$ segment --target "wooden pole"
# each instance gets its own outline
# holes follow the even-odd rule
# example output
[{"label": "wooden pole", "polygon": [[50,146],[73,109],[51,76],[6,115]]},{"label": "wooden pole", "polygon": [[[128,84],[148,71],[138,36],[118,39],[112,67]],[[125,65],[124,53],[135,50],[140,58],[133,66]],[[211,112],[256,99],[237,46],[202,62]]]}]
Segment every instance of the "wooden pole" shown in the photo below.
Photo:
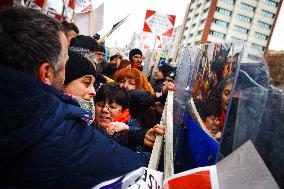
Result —
[{"label": "wooden pole", "polygon": [[45,14],[46,4],[47,6],[47,0],[44,0],[44,1],[41,12],[44,14]]},{"label": "wooden pole", "polygon": [[147,76],[148,81],[150,81],[152,74],[152,73],[154,69],[154,63],[155,49],[157,38],[157,36],[155,36],[154,46],[153,47],[150,58],[150,66]]},{"label": "wooden pole", "polygon": [[66,20],[65,19],[64,13],[66,9],[65,2],[65,0],[62,0],[63,4],[63,6],[61,16],[61,22]]},{"label": "wooden pole", "polygon": [[93,36],[93,10],[89,11],[89,35],[92,36]]}]

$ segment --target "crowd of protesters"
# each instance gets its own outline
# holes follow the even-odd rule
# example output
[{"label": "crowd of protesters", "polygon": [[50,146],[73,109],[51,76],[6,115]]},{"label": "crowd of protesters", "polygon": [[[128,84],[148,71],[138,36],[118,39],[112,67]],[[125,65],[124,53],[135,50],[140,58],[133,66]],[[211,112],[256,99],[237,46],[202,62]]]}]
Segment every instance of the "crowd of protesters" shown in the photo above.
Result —
[{"label": "crowd of protesters", "polygon": [[162,135],[166,132],[164,126],[159,124],[164,103],[166,99],[167,91],[175,89],[175,68],[166,63],[159,66],[153,82],[148,81],[142,72],[143,55],[140,49],[134,49],[130,50],[128,59],[119,54],[114,55],[105,61],[105,48],[92,37],[79,35],[79,30],[74,24],[66,22],[61,23],[48,16],[31,9],[21,8],[3,8],[0,12],[0,91],[0,116],[1,134],[0,145],[1,155],[0,188],[89,188],[101,182],[115,178],[143,166],[147,166],[156,135]]}]

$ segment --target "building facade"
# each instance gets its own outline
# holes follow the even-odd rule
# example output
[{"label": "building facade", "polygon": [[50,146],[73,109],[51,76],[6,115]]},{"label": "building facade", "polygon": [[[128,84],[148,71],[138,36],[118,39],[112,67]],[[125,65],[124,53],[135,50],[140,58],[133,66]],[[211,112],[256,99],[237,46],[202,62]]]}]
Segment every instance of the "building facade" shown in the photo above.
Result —
[{"label": "building facade", "polygon": [[183,45],[196,45],[208,42],[228,42],[241,41],[248,42],[252,48],[256,49],[263,53],[267,51],[273,31],[282,2],[282,0],[192,0],[186,13],[184,29],[180,43]]}]

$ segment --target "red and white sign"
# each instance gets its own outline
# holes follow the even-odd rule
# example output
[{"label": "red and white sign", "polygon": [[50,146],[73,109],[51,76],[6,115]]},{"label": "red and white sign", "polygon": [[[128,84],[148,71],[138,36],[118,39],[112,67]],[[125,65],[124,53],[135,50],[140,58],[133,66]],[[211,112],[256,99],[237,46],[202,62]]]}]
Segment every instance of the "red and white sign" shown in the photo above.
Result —
[{"label": "red and white sign", "polygon": [[174,25],[176,17],[175,15],[169,15],[162,13],[150,10],[147,10],[145,19],[144,24],[143,31],[153,33],[157,35],[161,35],[169,37],[171,37],[173,32]]},{"label": "red and white sign", "polygon": [[213,166],[209,166],[205,167],[197,168],[183,172],[174,175],[168,178],[164,181],[164,188],[167,189],[196,189],[219,189],[216,166],[214,164]]}]

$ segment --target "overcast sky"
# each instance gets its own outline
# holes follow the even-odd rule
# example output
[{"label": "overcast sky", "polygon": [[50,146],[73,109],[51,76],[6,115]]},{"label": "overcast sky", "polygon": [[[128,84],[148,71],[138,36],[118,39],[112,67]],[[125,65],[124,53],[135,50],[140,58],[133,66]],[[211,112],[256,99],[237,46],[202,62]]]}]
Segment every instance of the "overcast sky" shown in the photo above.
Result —
[{"label": "overcast sky", "polygon": [[[95,0],[99,2],[104,2],[104,29],[98,32],[101,35],[103,35],[113,27],[111,26],[123,18],[128,14],[132,14],[131,15],[128,20],[119,28],[112,34],[111,34],[107,40],[107,44],[109,47],[113,46],[117,43],[118,47],[122,47],[129,43],[134,32],[139,33],[143,30],[143,24],[145,17],[146,10],[152,10],[172,15],[176,15],[176,20],[175,27],[182,24],[187,5],[191,0]],[[274,31],[270,45],[269,49],[278,50],[284,50],[284,6],[282,6]]]}]

